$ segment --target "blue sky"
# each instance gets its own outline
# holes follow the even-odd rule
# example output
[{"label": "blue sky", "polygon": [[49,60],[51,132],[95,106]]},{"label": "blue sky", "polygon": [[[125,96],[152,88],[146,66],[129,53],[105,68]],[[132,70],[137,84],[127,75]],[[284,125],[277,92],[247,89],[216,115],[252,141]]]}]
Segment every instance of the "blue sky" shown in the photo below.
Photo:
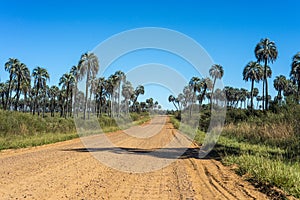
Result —
[{"label": "blue sky", "polygon": [[[2,82],[7,79],[7,74],[4,70],[4,63],[11,57],[15,57],[26,64],[31,70],[38,65],[47,68],[51,76],[50,85],[57,84],[61,75],[69,70],[71,66],[77,64],[81,54],[94,48],[100,43],[111,36],[120,32],[135,28],[148,27],[162,27],[172,29],[183,33],[194,39],[205,48],[215,62],[220,64],[224,67],[225,73],[223,80],[224,84],[236,87],[243,87],[249,89],[250,84],[242,80],[241,74],[244,66],[251,60],[255,60],[254,47],[261,38],[267,37],[276,42],[279,53],[278,60],[272,65],[273,75],[269,82],[273,86],[273,78],[281,74],[288,76],[290,69],[291,59],[293,55],[300,51],[300,40],[299,1],[228,1],[194,1],[190,0],[182,1],[159,0],[131,1],[51,1],[47,2],[39,1],[0,1],[1,10],[0,15],[1,30],[0,35],[0,77]],[[168,90],[158,90],[155,98],[166,108],[173,108],[166,100],[168,94]],[[146,59],[146,63],[150,61],[163,61],[166,55],[160,54],[159,59],[153,58],[154,52],[137,57],[138,63],[142,63],[142,59]],[[154,89],[149,88],[147,96],[154,95]],[[180,66],[173,66],[178,71],[186,71]],[[275,96],[275,90],[270,88],[271,95]],[[256,85],[260,89],[262,85]],[[123,69],[116,66],[116,69]]]}]

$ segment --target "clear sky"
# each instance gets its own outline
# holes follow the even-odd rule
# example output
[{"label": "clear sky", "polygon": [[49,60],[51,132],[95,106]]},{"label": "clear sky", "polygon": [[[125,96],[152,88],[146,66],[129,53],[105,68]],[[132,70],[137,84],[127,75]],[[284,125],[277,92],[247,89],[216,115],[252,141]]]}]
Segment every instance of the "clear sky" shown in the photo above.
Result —
[{"label": "clear sky", "polygon": [[[1,27],[0,36],[0,77],[2,82],[7,79],[7,74],[4,70],[4,63],[11,57],[17,58],[28,66],[31,70],[38,65],[44,67],[49,71],[51,78],[49,85],[56,84],[61,75],[69,70],[71,66],[77,64],[81,54],[94,48],[110,36],[129,29],[145,27],[162,27],[175,30],[187,35],[202,45],[211,56],[215,63],[219,63],[224,67],[225,73],[223,80],[224,84],[236,87],[250,88],[250,84],[242,80],[242,70],[248,62],[255,59],[254,48],[261,38],[267,37],[276,42],[279,53],[278,60],[271,65],[273,75],[269,85],[273,85],[273,78],[281,74],[288,76],[290,71],[291,59],[300,49],[300,26],[299,13],[300,1],[260,1],[256,0],[246,1],[239,1],[235,0],[229,1],[195,1],[190,0],[180,1],[172,0],[117,1],[113,0],[105,1],[34,1],[30,0],[26,1],[10,0],[12,1],[0,1],[0,21]],[[155,98],[166,108],[173,108],[167,101],[168,93],[160,90]],[[156,53],[151,52],[139,58],[148,59]],[[149,92],[145,97],[153,95],[153,89],[149,88]],[[275,96],[275,90],[270,88],[271,95]],[[184,70],[177,66],[176,71]],[[159,59],[163,58],[164,54],[161,54]],[[123,70],[121,66],[115,69]],[[256,87],[262,88],[261,84]]]}]

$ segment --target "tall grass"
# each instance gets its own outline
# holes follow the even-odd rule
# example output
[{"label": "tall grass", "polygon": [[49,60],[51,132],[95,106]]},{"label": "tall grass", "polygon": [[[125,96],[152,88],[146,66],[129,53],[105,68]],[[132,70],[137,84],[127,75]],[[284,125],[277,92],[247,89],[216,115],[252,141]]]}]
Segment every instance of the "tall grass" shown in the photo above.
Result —
[{"label": "tall grass", "polygon": [[[77,133],[74,121],[72,118],[47,117],[43,118],[36,115],[34,116],[28,113],[24,113],[7,111],[0,110],[0,150],[12,148],[20,148],[32,146],[36,146],[46,144],[67,140],[79,137],[78,133]],[[146,113],[136,114],[138,113],[131,113],[131,118],[134,122],[123,123],[127,126],[120,127],[116,122],[116,120],[107,116],[103,116],[98,119],[97,122],[90,120],[83,120],[78,122],[84,124],[83,126],[89,127],[87,135],[99,133],[99,124],[103,132],[110,132],[118,130],[143,123],[149,120],[150,116]]]},{"label": "tall grass", "polygon": [[[275,186],[283,190],[287,194],[281,194],[279,198],[283,198],[288,195],[292,195],[300,199],[300,138],[297,132],[297,124],[288,120],[283,120],[283,116],[269,114],[263,123],[261,121],[263,117],[250,117],[245,121],[240,121],[238,120],[234,122],[227,119],[227,123],[223,129],[223,131],[211,155],[212,159],[217,155],[225,165],[238,165],[235,168],[238,174],[242,175],[249,180],[259,185],[264,192],[270,192],[264,190],[265,186],[268,186],[269,190],[273,190],[272,187]],[[198,131],[195,137],[195,141],[201,144],[204,137],[205,137],[205,133]],[[173,117],[171,121],[177,129],[179,125],[179,121]]]}]

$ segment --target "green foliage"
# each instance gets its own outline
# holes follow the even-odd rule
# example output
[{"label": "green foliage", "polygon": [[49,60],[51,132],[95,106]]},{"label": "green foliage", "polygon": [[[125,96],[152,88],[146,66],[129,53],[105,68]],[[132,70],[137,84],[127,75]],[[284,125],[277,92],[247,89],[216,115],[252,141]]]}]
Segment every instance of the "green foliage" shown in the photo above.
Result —
[{"label": "green foliage", "polygon": [[[223,163],[228,165],[237,164],[236,171],[258,185],[266,192],[272,192],[272,187],[275,186],[281,189],[288,194],[300,198],[300,186],[299,182],[300,178],[300,127],[299,123],[300,115],[300,106],[295,104],[291,107],[284,105],[279,107],[276,113],[272,110],[265,112],[254,110],[252,112],[242,109],[228,109],[226,121],[222,134],[213,150],[209,156],[213,158],[216,157],[221,158]],[[210,119],[210,115],[208,111],[202,110],[200,114],[200,129],[206,126],[205,121]],[[199,130],[194,139],[197,143],[201,144],[206,134]],[[171,121],[177,129],[181,123],[174,117],[171,117]],[[285,198],[286,194],[280,194],[281,198]],[[265,188],[269,188],[270,191],[265,191]]]},{"label": "green foliage", "polygon": [[[42,118],[28,113],[5,111],[0,110],[0,150],[4,149],[13,148],[21,148],[31,146],[35,146],[73,139],[78,137],[73,119],[71,118],[46,117]],[[110,132],[118,130],[121,128],[127,128],[130,126],[143,123],[150,119],[149,113],[142,113],[140,114],[132,113],[131,116],[134,122],[135,123],[127,122],[122,122],[127,125],[123,127],[119,126],[114,119],[107,116],[103,116],[99,118],[96,122],[92,120],[78,120],[77,122],[80,128],[88,127],[86,133],[84,132],[85,135],[95,134],[99,133],[99,124],[103,132]]]},{"label": "green foliage", "polygon": [[0,136],[12,135],[33,135],[41,133],[65,133],[76,132],[73,119],[56,118],[52,118],[48,117],[43,118],[25,113],[6,111],[0,110]]}]

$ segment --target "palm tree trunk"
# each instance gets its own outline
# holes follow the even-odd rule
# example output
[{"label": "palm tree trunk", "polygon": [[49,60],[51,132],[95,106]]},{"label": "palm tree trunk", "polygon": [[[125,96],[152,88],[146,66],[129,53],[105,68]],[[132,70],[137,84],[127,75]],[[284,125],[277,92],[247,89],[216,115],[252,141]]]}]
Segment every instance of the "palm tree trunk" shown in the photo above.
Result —
[{"label": "palm tree trunk", "polygon": [[[78,116],[77,107],[77,103],[76,99],[77,95],[77,77],[76,79],[74,89],[73,88],[74,97],[72,105],[74,115],[73,115],[75,118],[75,113],[77,113],[77,118]],[[73,99],[73,94],[72,97]]]},{"label": "palm tree trunk", "polygon": [[27,107],[27,92],[24,92],[24,103],[23,112],[25,112]]},{"label": "palm tree trunk", "polygon": [[298,96],[296,96],[297,104],[299,104],[300,96],[300,80],[298,80],[298,89],[296,90],[298,90],[296,95]]},{"label": "palm tree trunk", "polygon": [[172,101],[172,102],[178,112],[178,107],[176,105],[174,101]]},{"label": "palm tree trunk", "polygon": [[9,83],[7,92],[6,97],[6,101],[4,110],[7,110],[8,105],[11,100],[11,88],[12,76],[10,73]]},{"label": "palm tree trunk", "polygon": [[16,94],[17,92],[16,96],[17,96],[15,104],[15,111],[17,111],[18,107],[19,100],[20,96],[20,78],[18,77],[17,91]]},{"label": "palm tree trunk", "polygon": [[203,101],[204,98],[206,93],[207,87],[205,86],[200,98],[201,98],[201,100],[200,104],[202,105]]},{"label": "palm tree trunk", "polygon": [[265,102],[264,104],[265,100],[265,78],[263,81],[263,86],[262,99],[262,109],[264,112],[264,108]]},{"label": "palm tree trunk", "polygon": [[264,74],[265,78],[265,89],[266,97],[265,106],[265,110],[268,110],[268,100],[269,102],[268,97],[268,87],[267,72],[267,59],[265,59],[265,69],[263,70],[265,70]]},{"label": "palm tree trunk", "polygon": [[66,91],[67,89],[66,94],[66,112],[64,113],[65,117],[66,118],[68,114],[69,100],[69,83],[67,83],[67,86]]},{"label": "palm tree trunk", "polygon": [[251,111],[253,111],[253,92],[254,84],[254,80],[253,78],[251,85]]},{"label": "palm tree trunk", "polygon": [[88,102],[88,91],[89,85],[90,71],[90,64],[88,63],[87,75],[86,86],[85,100],[84,105],[84,114],[83,118],[86,119],[87,106]]},{"label": "palm tree trunk", "polygon": [[121,93],[120,95],[121,87],[121,81],[120,81],[118,89],[118,113],[117,117],[121,116],[120,115],[120,97]]},{"label": "palm tree trunk", "polygon": [[215,85],[216,81],[216,77],[215,76],[213,83],[212,90],[211,94],[210,101],[211,108],[209,109],[212,109],[213,103],[213,98]]},{"label": "palm tree trunk", "polygon": [[37,86],[37,88],[34,102],[33,109],[33,115],[35,115],[35,114],[37,103],[38,94],[39,90],[39,86]]},{"label": "palm tree trunk", "polygon": [[[44,94],[43,105],[43,110],[42,117],[44,118],[45,117],[46,103],[46,94]],[[46,93],[46,92],[45,91],[45,93]]]},{"label": "palm tree trunk", "polygon": [[72,117],[73,103],[73,89],[71,89],[70,92],[70,97],[69,110],[69,117]]}]

